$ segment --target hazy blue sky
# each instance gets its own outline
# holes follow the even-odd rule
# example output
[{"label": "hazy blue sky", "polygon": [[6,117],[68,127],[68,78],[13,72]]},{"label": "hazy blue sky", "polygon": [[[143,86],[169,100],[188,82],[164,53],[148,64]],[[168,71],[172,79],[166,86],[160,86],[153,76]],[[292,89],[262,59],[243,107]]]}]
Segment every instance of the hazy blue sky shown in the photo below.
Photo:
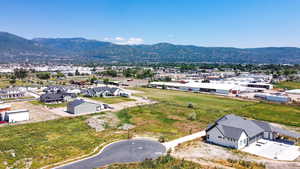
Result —
[{"label": "hazy blue sky", "polygon": [[128,43],[132,44],[141,43],[151,44],[161,42],[169,42],[179,44],[191,44],[201,46],[221,46],[244,47],[287,46],[295,46],[300,47],[300,0],[0,0],[0,31],[10,32],[27,38],[40,37],[83,37],[93,39],[111,41],[118,43]]}]

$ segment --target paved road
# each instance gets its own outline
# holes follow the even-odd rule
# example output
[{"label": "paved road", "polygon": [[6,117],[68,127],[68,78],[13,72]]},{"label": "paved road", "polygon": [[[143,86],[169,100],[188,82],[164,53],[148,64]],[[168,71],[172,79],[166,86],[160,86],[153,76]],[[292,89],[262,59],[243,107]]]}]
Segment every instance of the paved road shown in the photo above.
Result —
[{"label": "paved road", "polygon": [[55,169],[91,169],[107,165],[114,163],[135,162],[139,162],[145,160],[146,158],[150,159],[154,159],[160,156],[165,153],[166,149],[163,145],[156,141],[147,140],[143,139],[135,139],[131,140],[127,140],[114,143],[105,148],[100,154],[80,161],[68,164],[64,166],[58,167]]}]

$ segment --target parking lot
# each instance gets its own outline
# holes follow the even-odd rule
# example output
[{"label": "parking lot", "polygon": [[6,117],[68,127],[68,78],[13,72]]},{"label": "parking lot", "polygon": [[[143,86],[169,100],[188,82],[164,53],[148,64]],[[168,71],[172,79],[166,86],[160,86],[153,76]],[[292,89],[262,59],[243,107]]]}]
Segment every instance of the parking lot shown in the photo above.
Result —
[{"label": "parking lot", "polygon": [[261,139],[257,141],[242,149],[242,151],[250,153],[256,155],[264,157],[271,159],[288,161],[292,161],[296,159],[300,154],[299,147],[294,145],[285,144],[277,142]]}]

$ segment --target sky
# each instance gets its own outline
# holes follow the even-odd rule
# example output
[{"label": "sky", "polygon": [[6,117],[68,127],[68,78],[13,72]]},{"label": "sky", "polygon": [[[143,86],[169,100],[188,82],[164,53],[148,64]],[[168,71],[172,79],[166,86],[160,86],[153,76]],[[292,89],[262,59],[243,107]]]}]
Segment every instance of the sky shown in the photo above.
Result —
[{"label": "sky", "polygon": [[27,38],[45,37],[58,38],[81,37],[104,41],[108,41],[120,44],[151,44],[163,42],[167,42],[177,44],[220,47],[237,47],[242,48],[265,47],[273,46],[276,47],[300,47],[300,0],[0,0],[0,31],[9,32]]}]

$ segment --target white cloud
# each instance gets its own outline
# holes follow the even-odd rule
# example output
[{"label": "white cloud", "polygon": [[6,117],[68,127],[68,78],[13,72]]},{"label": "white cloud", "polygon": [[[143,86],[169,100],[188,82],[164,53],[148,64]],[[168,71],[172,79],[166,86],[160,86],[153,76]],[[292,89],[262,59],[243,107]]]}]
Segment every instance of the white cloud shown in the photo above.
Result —
[{"label": "white cloud", "polygon": [[115,40],[118,41],[124,41],[126,40],[122,37],[115,37]]},{"label": "white cloud", "polygon": [[106,37],[105,36],[104,41],[111,41],[112,39],[108,37]]},{"label": "white cloud", "polygon": [[111,38],[106,40],[120,45],[134,45],[141,44],[145,41],[141,38],[132,37],[127,39],[128,38],[118,37],[114,37],[116,38]]},{"label": "white cloud", "polygon": [[127,44],[131,45],[132,44],[141,44],[145,41],[141,38],[130,38],[127,40]]}]

